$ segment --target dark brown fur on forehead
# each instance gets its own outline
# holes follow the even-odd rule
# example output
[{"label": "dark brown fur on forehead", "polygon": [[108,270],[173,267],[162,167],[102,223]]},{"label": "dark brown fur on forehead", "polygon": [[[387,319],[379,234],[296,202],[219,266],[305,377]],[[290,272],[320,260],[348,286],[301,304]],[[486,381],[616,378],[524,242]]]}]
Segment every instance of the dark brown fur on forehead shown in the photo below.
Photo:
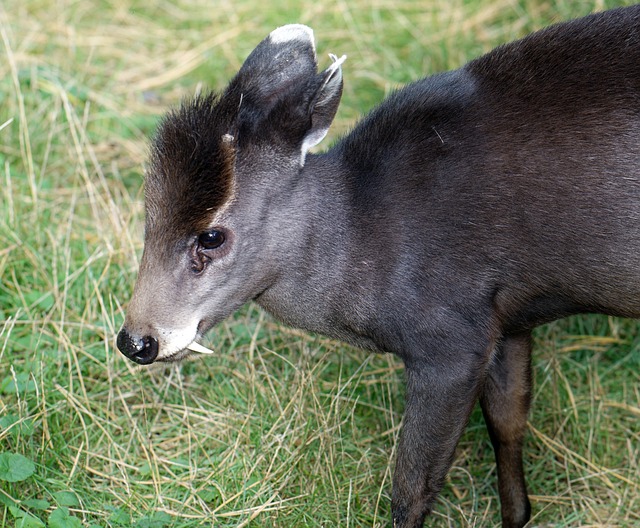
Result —
[{"label": "dark brown fur on forehead", "polygon": [[230,132],[235,115],[229,105],[215,93],[209,93],[185,101],[179,108],[168,113],[161,122],[151,146],[150,162],[145,181],[146,219],[148,230],[158,227],[179,236],[196,234],[206,229],[216,211],[230,199],[233,187],[235,153],[233,145],[222,137]]}]

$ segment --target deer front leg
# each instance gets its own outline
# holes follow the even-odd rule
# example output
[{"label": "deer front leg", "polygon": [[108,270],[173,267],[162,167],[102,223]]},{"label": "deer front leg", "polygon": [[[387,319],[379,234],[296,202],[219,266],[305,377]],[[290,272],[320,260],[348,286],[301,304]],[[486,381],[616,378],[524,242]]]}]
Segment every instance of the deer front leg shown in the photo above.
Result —
[{"label": "deer front leg", "polygon": [[453,460],[456,446],[465,427],[482,385],[484,368],[488,354],[483,347],[475,345],[475,352],[454,353],[450,347],[443,353],[441,347],[432,347],[429,352],[429,360],[405,361],[407,390],[403,429],[401,433],[392,490],[392,511],[394,528],[420,528],[431,509],[434,501],[442,487]]}]

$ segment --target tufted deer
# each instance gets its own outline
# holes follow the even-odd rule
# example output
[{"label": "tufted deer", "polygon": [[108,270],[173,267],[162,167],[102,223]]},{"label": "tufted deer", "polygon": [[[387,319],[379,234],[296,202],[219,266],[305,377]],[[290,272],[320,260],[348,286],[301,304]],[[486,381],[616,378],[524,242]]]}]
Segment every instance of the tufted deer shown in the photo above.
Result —
[{"label": "tufted deer", "polygon": [[392,489],[393,524],[396,528],[421,527],[444,481],[474,403],[480,401],[495,451],[504,527],[523,527],[531,515],[522,466],[522,448],[531,393],[531,330],[536,326],[574,313],[595,312],[628,317],[640,317],[640,5],[559,24],[497,49],[456,70],[420,80],[395,92],[325,154],[310,154],[308,150],[323,139],[337,111],[342,90],[342,56],[318,74],[312,30],[299,24],[278,28],[256,47],[223,93],[197,96],[164,117],[153,142],[145,183],[145,245],[137,281],[117,343],[123,354],[140,364],[181,359],[204,333],[251,299],[283,321],[366,349],[397,354],[406,366],[406,406]]}]

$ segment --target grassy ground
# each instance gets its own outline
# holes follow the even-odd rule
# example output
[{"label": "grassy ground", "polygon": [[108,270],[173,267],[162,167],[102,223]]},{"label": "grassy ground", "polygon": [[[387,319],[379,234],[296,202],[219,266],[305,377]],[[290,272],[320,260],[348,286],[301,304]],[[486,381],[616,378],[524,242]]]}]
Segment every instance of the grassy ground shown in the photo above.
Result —
[{"label": "grassy ground", "polygon": [[[390,476],[403,404],[402,369],[395,358],[370,354],[280,326],[251,305],[210,334],[210,343],[220,354],[169,367],[135,368],[112,346],[135,278],[142,238],[141,176],[148,136],[165,108],[202,86],[222,87],[255,43],[277,25],[297,20],[314,26],[321,55],[347,53],[345,94],[333,139],[395,86],[428,73],[453,68],[496,45],[552,22],[619,4],[613,1],[525,0],[430,0],[280,1],[275,9],[255,0],[150,2],[139,0],[4,0],[0,6],[0,455],[0,525],[65,527],[318,526],[386,526],[389,515]],[[640,527],[640,339],[636,322],[589,316],[544,326],[536,333],[535,398],[525,459],[537,525]],[[494,461],[480,413],[476,412],[460,445],[458,455],[432,521],[433,526],[496,526],[499,522]]]}]

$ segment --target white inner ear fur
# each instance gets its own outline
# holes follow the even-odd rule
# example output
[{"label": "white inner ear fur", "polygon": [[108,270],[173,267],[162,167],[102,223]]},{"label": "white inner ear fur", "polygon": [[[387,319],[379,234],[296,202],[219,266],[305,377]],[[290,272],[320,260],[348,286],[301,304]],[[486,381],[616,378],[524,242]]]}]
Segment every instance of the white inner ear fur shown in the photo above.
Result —
[{"label": "white inner ear fur", "polygon": [[[339,86],[342,78],[341,66],[345,61],[348,56],[344,55],[339,58],[333,54],[328,54],[333,62],[326,71],[327,73],[325,82],[321,89],[331,91]],[[307,154],[310,149],[321,142],[327,135],[329,128],[328,126],[325,128],[319,129],[306,136],[301,147],[301,152],[300,167],[304,166]],[[328,97],[318,100],[317,106],[322,106]]]},{"label": "white inner ear fur", "polygon": [[306,136],[304,140],[301,148],[301,152],[300,167],[303,167],[305,163],[307,154],[310,149],[321,142],[326,136],[328,132],[329,128],[319,129],[312,133]]},{"label": "white inner ear fur", "polygon": [[[335,54],[330,53],[329,56],[333,63],[327,69],[327,79],[325,83],[325,86],[330,83],[339,82],[342,78],[341,68],[342,64],[346,61],[347,57],[346,55],[342,55],[339,59]],[[334,76],[333,74],[338,70],[338,75]]]}]

